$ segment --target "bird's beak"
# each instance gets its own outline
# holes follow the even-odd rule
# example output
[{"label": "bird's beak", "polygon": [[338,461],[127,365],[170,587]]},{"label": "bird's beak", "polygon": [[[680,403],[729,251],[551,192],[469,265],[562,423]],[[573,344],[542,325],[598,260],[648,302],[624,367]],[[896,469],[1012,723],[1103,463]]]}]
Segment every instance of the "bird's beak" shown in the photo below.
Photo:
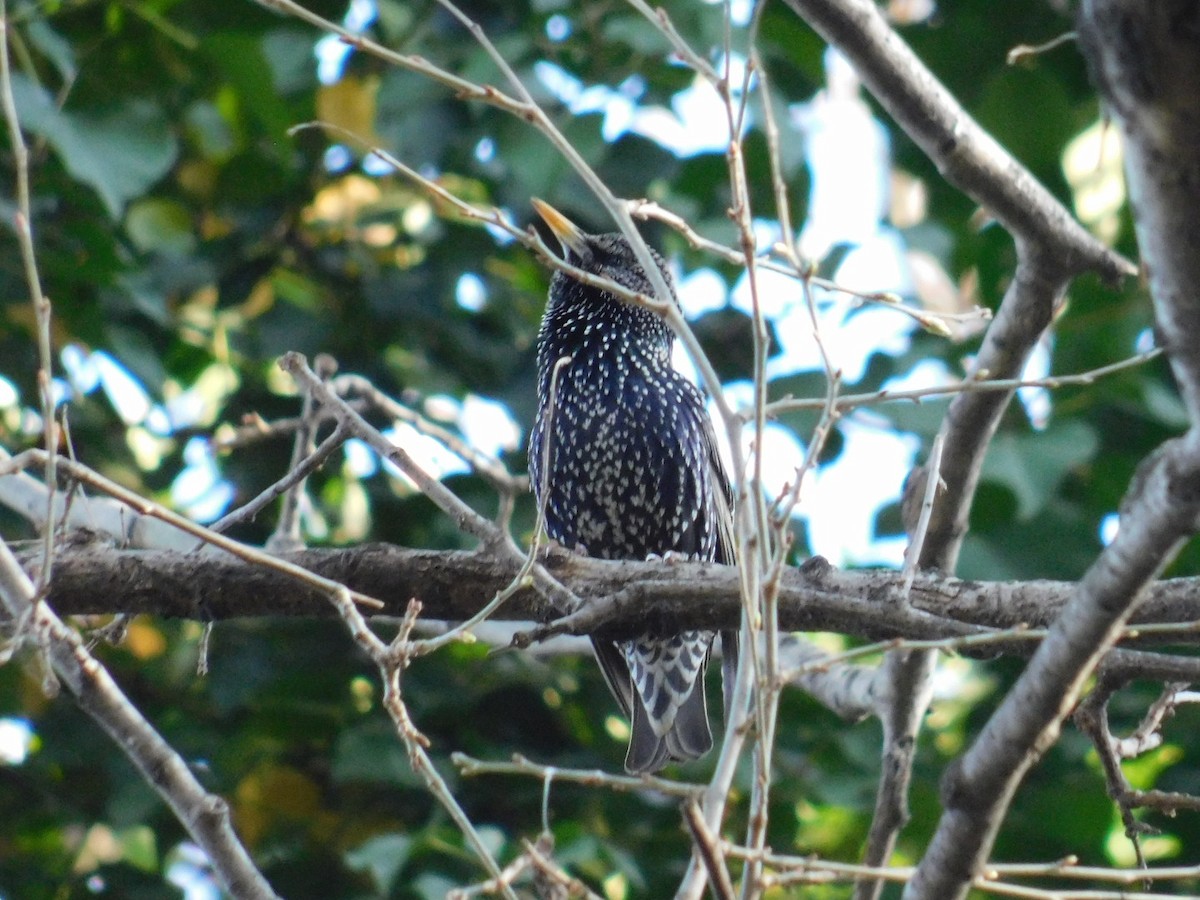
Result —
[{"label": "bird's beak", "polygon": [[547,203],[537,198],[532,198],[531,202],[533,206],[560,242],[564,250],[573,252],[577,257],[586,259],[588,255],[586,235],[582,230],[561,213]]}]

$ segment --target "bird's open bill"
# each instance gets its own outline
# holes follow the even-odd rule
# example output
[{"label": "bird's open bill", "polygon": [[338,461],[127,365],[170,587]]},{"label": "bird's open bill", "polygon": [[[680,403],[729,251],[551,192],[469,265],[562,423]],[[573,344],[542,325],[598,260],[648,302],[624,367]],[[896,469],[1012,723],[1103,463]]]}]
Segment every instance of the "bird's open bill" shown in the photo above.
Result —
[{"label": "bird's open bill", "polygon": [[532,198],[531,203],[535,209],[561,243],[564,251],[572,251],[579,257],[587,257],[586,249],[587,243],[585,233],[564,215],[549,204],[537,198]]}]

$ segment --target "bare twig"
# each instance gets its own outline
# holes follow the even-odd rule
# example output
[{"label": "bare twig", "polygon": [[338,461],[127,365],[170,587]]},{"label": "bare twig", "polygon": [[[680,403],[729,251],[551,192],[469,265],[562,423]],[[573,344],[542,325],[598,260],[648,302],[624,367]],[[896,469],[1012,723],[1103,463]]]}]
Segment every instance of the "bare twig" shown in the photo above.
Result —
[{"label": "bare twig", "polygon": [[1074,721],[1091,739],[1100,759],[1109,795],[1118,807],[1127,836],[1134,849],[1138,866],[1144,869],[1147,865],[1140,839],[1141,835],[1155,831],[1136,818],[1133,811],[1140,807],[1151,807],[1173,815],[1177,809],[1200,810],[1200,797],[1156,791],[1137,791],[1132,788],[1121,767],[1121,760],[1133,758],[1161,745],[1161,728],[1163,721],[1174,713],[1178,697],[1188,685],[1184,683],[1168,684],[1131,735],[1125,738],[1118,738],[1109,731],[1108,705],[1112,697],[1125,680],[1112,677],[1101,677],[1097,685],[1075,712]]},{"label": "bare twig", "polygon": [[585,900],[602,900],[602,898],[590,889],[578,879],[570,876],[554,863],[548,854],[553,845],[548,833],[543,833],[535,844],[530,844],[527,840],[523,842],[526,852],[535,870],[534,886],[539,891],[538,900],[567,900],[567,898],[581,897]]},{"label": "bare twig", "polygon": [[1013,47],[1006,56],[1007,65],[1017,65],[1065,44],[1075,41],[1078,37],[1074,31],[1068,31],[1042,43],[1034,45],[1022,44]]},{"label": "bare twig", "polygon": [[[301,485],[307,477],[323,465],[330,455],[343,445],[349,434],[349,429],[340,422],[332,433],[306,455],[293,462],[285,476],[252,499],[208,526],[211,531],[220,533],[235,525],[253,520],[261,510],[282,495],[287,494]],[[303,547],[303,542],[288,541],[281,546],[274,546],[270,548],[274,553]],[[302,431],[297,431],[297,448],[303,443],[306,447],[309,442],[302,438]]]},{"label": "bare twig", "polygon": [[423,470],[404,449],[393,444],[334,393],[307,364],[299,353],[289,353],[280,359],[280,367],[292,376],[303,389],[310,391],[322,402],[337,410],[340,420],[346,422],[354,435],[369,444],[381,457],[390,461],[414,481],[418,489],[454,521],[459,528],[484,542],[487,546],[497,546],[505,542],[505,536],[500,534],[491,522],[473,510],[439,481]]},{"label": "bare twig", "polygon": [[1091,738],[1101,763],[1109,795],[1118,806],[1126,836],[1132,845],[1139,868],[1146,868],[1146,862],[1140,839],[1144,826],[1134,817],[1132,807],[1123,801],[1130,787],[1121,769],[1119,755],[1116,750],[1115,741],[1109,730],[1108,702],[1118,685],[1110,681],[1100,683],[1075,712],[1075,723]]},{"label": "bare twig", "polygon": [[530,856],[526,853],[519,856],[503,868],[498,876],[469,887],[450,890],[445,896],[445,900],[470,900],[470,898],[499,893],[503,887],[511,889],[523,873],[528,870],[532,863]]},{"label": "bare twig", "polygon": [[534,763],[519,754],[514,754],[510,763],[479,760],[462,753],[453,753],[451,759],[465,778],[483,775],[517,775],[537,778],[543,781],[561,781],[607,788],[618,792],[643,791],[648,790],[669,796],[693,799],[702,792],[703,787],[648,775],[635,776],[615,775],[598,769],[584,770],[546,766]]},{"label": "bare twig", "polygon": [[30,196],[29,156],[20,125],[13,92],[8,49],[9,40],[7,3],[0,0],[0,105],[3,109],[14,161],[16,180],[16,208],[13,225],[17,236],[27,287],[36,325],[39,364],[37,380],[42,419],[44,450],[44,483],[47,489],[45,524],[43,528],[43,554],[39,579],[39,594],[49,583],[54,555],[56,470],[58,457],[59,433],[52,390],[53,361],[50,336],[51,304],[43,292],[35,251]]},{"label": "bare twig", "polygon": [[497,892],[508,900],[519,900],[513,888],[505,882],[502,873],[489,848],[433,763],[428,753],[429,741],[417,728],[410,716],[402,695],[402,674],[408,663],[409,637],[421,606],[415,600],[410,602],[406,617],[391,645],[386,645],[367,628],[358,611],[348,604],[344,607],[354,638],[369,654],[379,669],[384,685],[383,705],[388,712],[408,753],[410,764],[430,793],[440,803],[462,834],[468,846],[496,882]]},{"label": "bare twig", "polygon": [[[317,404],[309,391],[302,398],[301,419],[302,423],[294,437],[292,458],[288,467],[289,473],[302,472],[298,477],[293,477],[282,491],[283,499],[276,525],[266,544],[266,550],[273,551],[297,549],[304,545],[301,530],[301,515],[306,498],[305,491],[308,474],[316,468],[317,462],[305,467],[304,463],[317,455],[316,436],[318,424],[314,415]],[[315,362],[317,376],[327,382],[335,373],[337,365],[333,358],[325,354],[320,354]],[[328,439],[322,445],[323,454],[322,459],[338,447],[346,435],[346,429],[340,425],[335,429],[336,441]]]},{"label": "bare twig", "polygon": [[944,488],[940,473],[942,452],[944,444],[944,435],[939,433],[934,439],[927,462],[922,468],[921,475],[925,484],[917,517],[911,529],[908,547],[906,548],[902,570],[904,578],[901,597],[902,602],[907,602],[918,570],[918,561],[921,555],[937,495],[940,489]]},{"label": "bare twig", "polygon": [[[122,546],[149,548],[161,550],[191,548],[195,542],[191,536],[157,518],[138,514],[126,505],[105,497],[85,497],[77,490],[66,494],[52,490],[41,481],[23,472],[24,462],[16,460],[0,446],[0,502],[39,529],[54,528],[54,522],[60,522],[64,529],[103,535]],[[44,466],[40,456],[37,463]],[[50,505],[47,518],[47,500]]]},{"label": "bare twig", "polygon": [[691,834],[693,842],[707,871],[710,888],[717,900],[733,900],[736,894],[718,839],[708,828],[699,806],[694,799],[684,804],[683,809],[684,820]]},{"label": "bare twig", "polygon": [[[987,307],[977,307],[965,312],[935,312],[907,305],[897,293],[886,291],[862,291],[816,275],[811,264],[799,259],[794,240],[789,242],[787,236],[790,223],[780,219],[784,237],[771,248],[770,255],[756,255],[756,268],[798,279],[833,295],[850,297],[856,304],[871,304],[895,311],[912,319],[927,330],[946,336],[948,323],[978,322],[990,320],[992,313]],[[700,235],[682,216],[646,199],[629,200],[631,216],[640,220],[652,219],[663,223],[681,235],[690,246],[739,267],[745,264],[744,252]],[[757,74],[762,78],[762,69],[755,69]]]},{"label": "bare twig", "polygon": [[[901,401],[919,402],[929,398],[950,397],[967,392],[988,391],[1010,392],[1027,387],[1040,387],[1054,390],[1066,386],[1090,386],[1103,377],[1144,364],[1163,355],[1160,347],[1121,360],[1080,373],[1033,379],[1007,378],[992,378],[989,372],[977,369],[970,377],[949,384],[906,390],[883,389],[869,393],[840,395],[835,406],[840,413],[862,406]],[[799,399],[785,398],[773,402],[768,408],[770,414],[794,410],[823,408],[825,399]]]},{"label": "bare twig", "polygon": [[[937,659],[936,654],[910,646],[891,651],[878,671],[872,695],[878,705],[877,712],[883,726],[883,748],[880,779],[876,795],[876,801],[863,858],[868,866],[884,865],[891,858],[899,831],[909,818],[908,795],[915,749],[913,745],[920,720],[932,696],[932,673]],[[909,537],[902,570],[903,580],[899,602],[907,604],[923,553],[929,524],[939,490],[944,487],[941,477],[941,464],[945,434],[939,433],[935,438],[926,464],[914,472],[924,479],[924,489],[919,491],[920,504],[914,521],[905,522]],[[882,892],[883,882],[863,880],[855,885],[855,900],[876,900]],[[919,479],[911,492],[906,485],[904,500],[911,503],[920,487]]]},{"label": "bare twig", "polygon": [[[406,402],[399,402],[381,391],[367,379],[357,375],[341,375],[332,380],[331,386],[340,396],[361,398],[369,403],[370,407],[391,418],[411,425],[417,432],[435,439],[470,465],[472,469],[502,495],[517,495],[529,491],[526,477],[513,475],[499,459],[476,448],[459,435],[418,413]],[[348,406],[357,412],[365,412],[354,405],[360,401],[348,400]]]}]

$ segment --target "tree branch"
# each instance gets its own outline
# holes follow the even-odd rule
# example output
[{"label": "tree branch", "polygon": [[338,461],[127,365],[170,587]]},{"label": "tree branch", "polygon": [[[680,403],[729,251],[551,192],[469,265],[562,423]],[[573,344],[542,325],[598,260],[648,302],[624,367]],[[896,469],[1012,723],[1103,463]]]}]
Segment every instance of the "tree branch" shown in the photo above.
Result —
[{"label": "tree branch", "polygon": [[[1000,378],[1018,377],[1029,352],[1047,326],[1070,278],[1083,271],[1095,270],[1111,282],[1134,271],[1131,264],[1095,239],[1037,180],[976,123],[890,26],[873,0],[787,0],[790,7],[851,61],[858,75],[905,132],[923,149],[946,179],[992,213],[1017,241],[1018,269],[976,359],[975,373]],[[1013,392],[958,395],[950,406],[941,433],[945,443],[940,474],[946,486],[935,505],[919,562],[922,567],[954,571],[987,447]],[[868,866],[884,865],[890,857],[898,831],[907,818],[907,792],[916,740],[929,695],[928,684],[934,661],[921,652],[893,655],[885,665],[890,705],[882,777],[877,798],[876,819],[864,859]],[[856,892],[857,900],[872,900],[879,895],[883,882],[864,882]],[[920,477],[909,479],[913,494],[923,494]]]},{"label": "tree branch", "polygon": [[1080,10],[1080,38],[1091,69],[1126,139],[1128,180],[1143,257],[1150,272],[1160,341],[1166,348],[1193,424],[1186,436],[1163,445],[1140,466],[1121,508],[1121,528],[1115,541],[1101,554],[1025,672],[943,784],[945,811],[923,861],[905,893],[905,898],[963,898],[991,849],[1001,820],[1023,776],[1055,739],[1090,673],[1146,590],[1146,586],[1194,531],[1200,507],[1200,430],[1200,354],[1195,345],[1200,309],[1194,286],[1200,282],[1200,227],[1194,212],[1200,205],[1200,164],[1194,152],[1200,133],[1194,98],[1200,94],[1200,12],[1194,3],[1143,4],[1134,0],[1088,0]]},{"label": "tree branch", "polygon": [[1061,263],[1069,275],[1094,269],[1111,282],[1137,271],[1131,263],[1098,241],[1016,160],[979,126],[890,26],[873,0],[787,0],[788,5],[829,43],[837,47],[848,58],[873,95],[911,139],[918,144],[937,166],[943,177],[988,210],[1011,233],[1040,246],[1064,250]]},{"label": "tree branch", "polygon": [[1144,476],[1135,480],[1134,495],[1122,514],[1122,526],[1115,541],[1099,556],[1018,681],[975,742],[945,776],[942,788],[944,811],[936,833],[904,897],[909,898],[962,898],[985,861],[1007,808],[1024,774],[1057,739],[1063,718],[1070,713],[1085,682],[1106,649],[1110,647],[1147,584],[1180,546],[1182,537],[1190,533],[1200,508],[1200,496],[1194,488],[1200,478],[1200,460],[1182,440],[1164,446],[1144,464]]},{"label": "tree branch", "polygon": [[[1057,581],[981,582],[929,575],[917,576],[907,606],[894,601],[903,586],[904,574],[889,570],[839,571],[820,561],[782,573],[779,594],[781,628],[788,630],[837,632],[875,640],[893,639],[934,640],[986,634],[989,630],[1040,629],[1056,621],[1076,585]],[[298,582],[288,574],[217,551],[190,553],[117,549],[102,542],[62,549],[47,600],[60,615],[123,613],[210,620],[255,616],[334,616],[326,591]],[[540,559],[547,572],[587,601],[581,611],[546,631],[585,634],[601,627],[611,630],[729,628],[739,620],[740,602],[737,569],[712,563],[604,561],[553,549]],[[419,599],[425,619],[466,620],[511,582],[520,564],[502,552],[414,550],[387,544],[366,544],[347,549],[314,549],[281,554],[280,559],[384,603],[381,615],[403,616],[410,599]],[[1142,626],[1133,637],[1143,645],[1198,642],[1200,634],[1191,624],[1200,618],[1200,578],[1177,578],[1152,584],[1134,622]],[[519,590],[491,617],[496,620],[546,622],[558,617],[555,606],[531,586]],[[1033,644],[1007,635],[971,648],[983,652],[1012,652],[1012,645]],[[37,554],[29,553],[23,562],[36,569]],[[1154,627],[1175,625],[1160,635]]]}]

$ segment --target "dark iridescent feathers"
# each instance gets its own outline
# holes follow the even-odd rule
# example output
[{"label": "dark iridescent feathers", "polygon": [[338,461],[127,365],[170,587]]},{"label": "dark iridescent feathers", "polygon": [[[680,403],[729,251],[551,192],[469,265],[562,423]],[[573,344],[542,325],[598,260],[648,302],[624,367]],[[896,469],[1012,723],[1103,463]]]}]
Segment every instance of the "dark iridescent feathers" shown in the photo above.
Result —
[{"label": "dark iridescent feathers", "polygon": [[[547,534],[562,545],[597,558],[638,560],[673,553],[710,561],[731,562],[728,483],[717,453],[713,430],[700,392],[671,366],[672,332],[658,315],[556,271],[538,339],[538,414],[530,444],[530,475],[539,502],[544,502]],[[695,759],[713,745],[705,703],[703,675],[714,634],[692,630],[675,636],[644,636],[632,641],[593,640],[603,672],[633,726],[626,766],[631,772],[654,772],[670,761]],[[544,204],[537,207],[563,243],[568,263],[651,297],[654,291],[627,241],[618,234],[586,235]],[[722,638],[729,664],[733,658],[733,640]],[[653,256],[669,286],[670,277],[657,253]]]}]

